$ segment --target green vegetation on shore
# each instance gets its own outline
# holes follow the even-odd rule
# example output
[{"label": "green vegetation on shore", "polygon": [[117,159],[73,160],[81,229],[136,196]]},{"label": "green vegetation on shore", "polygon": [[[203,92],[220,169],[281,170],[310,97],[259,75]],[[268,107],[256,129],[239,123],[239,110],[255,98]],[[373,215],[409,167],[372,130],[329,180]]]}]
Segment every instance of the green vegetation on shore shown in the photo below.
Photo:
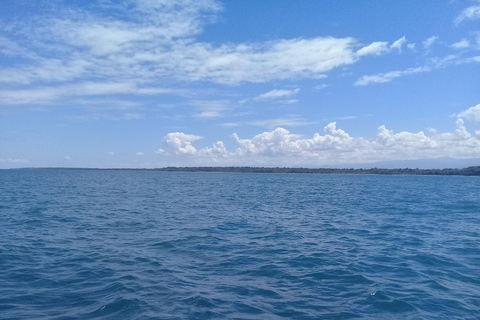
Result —
[{"label": "green vegetation on shore", "polygon": [[169,171],[202,172],[231,172],[254,173],[299,173],[322,174],[371,174],[394,175],[451,175],[474,176],[480,176],[480,166],[475,166],[459,169],[445,168],[447,169],[413,169],[409,168],[399,169],[383,169],[379,168],[363,169],[349,169],[327,168],[298,168],[246,167],[169,167],[150,170]]}]

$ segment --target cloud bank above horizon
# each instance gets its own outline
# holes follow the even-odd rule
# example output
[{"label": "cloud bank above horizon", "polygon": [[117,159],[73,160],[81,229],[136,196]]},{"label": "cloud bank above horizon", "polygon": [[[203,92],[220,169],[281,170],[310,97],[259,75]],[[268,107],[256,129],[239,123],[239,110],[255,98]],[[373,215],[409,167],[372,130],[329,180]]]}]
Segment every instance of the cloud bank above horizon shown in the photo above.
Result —
[{"label": "cloud bank above horizon", "polygon": [[242,139],[234,132],[233,137],[238,145],[237,149],[230,151],[226,149],[223,142],[219,141],[208,147],[197,149],[192,143],[204,137],[180,132],[173,132],[166,135],[162,141],[164,148],[160,148],[156,153],[190,157],[196,165],[290,165],[296,166],[303,165],[368,163],[392,160],[409,160],[423,158],[431,159],[444,157],[463,158],[472,158],[480,156],[480,130],[475,130],[474,136],[465,129],[463,118],[480,122],[480,104],[458,114],[455,131],[446,133],[435,133],[429,136],[421,131],[416,133],[406,132],[395,133],[383,125],[379,127],[376,139],[370,140],[360,137],[352,137],[342,129],[337,129],[335,121],[324,127],[324,136],[316,132],[311,139],[298,134],[294,134],[283,128],[279,127],[273,130],[256,135],[250,139]]}]

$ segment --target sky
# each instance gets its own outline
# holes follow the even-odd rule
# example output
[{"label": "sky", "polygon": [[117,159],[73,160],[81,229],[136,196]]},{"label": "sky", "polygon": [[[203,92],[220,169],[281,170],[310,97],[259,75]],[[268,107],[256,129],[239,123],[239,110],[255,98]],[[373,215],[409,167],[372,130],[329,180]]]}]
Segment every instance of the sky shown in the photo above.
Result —
[{"label": "sky", "polygon": [[0,168],[38,167],[152,168],[170,166],[227,166],[318,167],[371,166],[378,163],[435,163],[436,159],[480,162],[480,1],[459,0],[353,1],[313,1],[255,0],[235,1],[187,0],[61,1],[2,0],[0,14]]}]

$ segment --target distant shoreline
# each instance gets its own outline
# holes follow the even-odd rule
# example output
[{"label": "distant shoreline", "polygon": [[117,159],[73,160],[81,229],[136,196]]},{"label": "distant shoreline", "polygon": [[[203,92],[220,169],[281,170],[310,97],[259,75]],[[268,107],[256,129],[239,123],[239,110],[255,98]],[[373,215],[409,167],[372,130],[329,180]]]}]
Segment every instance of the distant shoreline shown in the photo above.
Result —
[{"label": "distant shoreline", "polygon": [[453,168],[435,169],[415,169],[409,168],[387,169],[378,168],[362,169],[317,168],[299,168],[277,167],[174,167],[152,168],[85,168],[63,167],[50,167],[24,168],[2,169],[5,170],[31,170],[35,169],[40,170],[112,170],[139,171],[154,171],[177,172],[207,172],[252,173],[292,173],[315,174],[360,174],[369,175],[373,174],[378,175],[429,175],[452,176],[480,176],[480,166],[473,166],[460,169]]}]

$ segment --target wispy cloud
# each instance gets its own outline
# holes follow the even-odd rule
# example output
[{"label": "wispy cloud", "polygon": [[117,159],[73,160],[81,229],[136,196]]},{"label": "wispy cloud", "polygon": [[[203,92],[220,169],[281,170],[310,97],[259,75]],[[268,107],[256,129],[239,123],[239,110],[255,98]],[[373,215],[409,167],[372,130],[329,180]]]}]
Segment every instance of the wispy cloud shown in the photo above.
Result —
[{"label": "wispy cloud", "polygon": [[145,119],[145,115],[140,113],[124,112],[114,112],[116,110],[108,112],[91,112],[81,115],[68,116],[64,119],[75,122],[81,122],[100,121],[105,120],[114,121],[137,120]]},{"label": "wispy cloud", "polygon": [[422,66],[424,67],[410,68],[400,71],[391,71],[386,73],[382,73],[374,75],[365,75],[360,78],[355,82],[355,86],[365,86],[371,83],[383,83],[392,81],[393,79],[407,75],[431,71],[431,68],[427,66]]},{"label": "wispy cloud", "polygon": [[360,49],[356,52],[357,56],[372,55],[380,55],[385,53],[389,51],[389,47],[387,42],[375,42],[371,44]]},{"label": "wispy cloud", "polygon": [[312,88],[317,91],[320,90],[327,88],[329,85],[327,84],[322,84],[318,85],[316,85],[316,86]]},{"label": "wispy cloud", "polygon": [[419,67],[410,68],[403,70],[392,71],[373,75],[365,75],[361,77],[355,82],[354,86],[364,86],[368,85],[372,83],[384,83],[392,81],[393,79],[408,75],[420,73],[429,72],[434,70],[440,68],[452,65],[458,65],[470,63],[476,63],[480,62],[480,56],[463,57],[462,55],[458,54],[450,54],[443,57],[434,57],[429,59],[427,65]]},{"label": "wispy cloud", "polygon": [[82,96],[118,95],[125,95],[129,94],[144,95],[173,94],[181,92],[173,89],[153,87],[140,87],[136,84],[131,82],[81,82],[79,83],[56,86],[44,86],[35,88],[21,89],[12,89],[0,90],[0,103],[5,105],[24,104],[37,104],[56,103],[60,101],[64,103],[67,99],[71,99]]},{"label": "wispy cloud", "polygon": [[190,101],[190,104],[196,107],[197,111],[194,115],[194,117],[199,118],[215,118],[222,117],[225,111],[229,109],[230,102],[227,100],[197,100],[193,101]]},{"label": "wispy cloud", "polygon": [[223,123],[222,126],[225,127],[251,126],[261,127],[269,129],[282,126],[283,127],[297,127],[311,125],[317,122],[307,120],[303,118],[298,115],[289,115],[283,118],[267,119],[261,119],[243,122],[231,122]]},{"label": "wispy cloud", "polygon": [[470,47],[470,43],[467,39],[463,39],[451,45],[452,48],[458,49],[462,49]]},{"label": "wispy cloud", "polygon": [[480,19],[480,5],[474,5],[464,9],[459,16],[455,19],[455,23],[458,24],[466,20],[469,20]]},{"label": "wispy cloud", "polygon": [[356,54],[359,57],[367,55],[381,55],[389,52],[392,50],[397,50],[401,52],[402,45],[407,41],[405,36],[402,37],[394,42],[389,47],[388,42],[374,42],[369,45],[365,46],[357,51]]},{"label": "wispy cloud", "polygon": [[[354,38],[319,37],[283,39],[252,43],[228,43],[216,45],[198,41],[194,38],[202,32],[204,24],[214,20],[216,14],[223,8],[214,1],[160,1],[140,0],[130,2],[128,6],[108,2],[109,10],[98,11],[94,14],[87,11],[64,10],[55,20],[48,16],[40,16],[27,22],[17,21],[14,28],[3,29],[4,33],[0,38],[0,53],[22,58],[12,67],[0,67],[0,81],[7,85],[0,94],[1,104],[45,104],[76,97],[96,95],[101,96],[116,94],[147,95],[181,94],[167,87],[176,85],[180,81],[206,81],[215,83],[233,85],[247,82],[258,83],[284,79],[323,78],[333,69],[354,64],[364,55],[379,55],[394,49],[400,50],[405,38],[398,39],[389,47],[387,42],[374,42],[357,51],[358,43]],[[219,115],[206,112],[197,116]]]},{"label": "wispy cloud", "polygon": [[306,119],[296,116],[291,116],[284,118],[268,119],[249,121],[244,123],[251,126],[255,126],[268,128],[283,127],[296,127],[310,125],[316,123],[312,121],[307,121]]},{"label": "wispy cloud", "polygon": [[297,89],[289,90],[285,90],[275,89],[270,91],[263,94],[258,95],[257,97],[253,98],[253,100],[269,100],[273,99],[289,97],[295,95],[300,92],[300,88],[295,88]]},{"label": "wispy cloud", "polygon": [[26,159],[14,158],[0,158],[0,162],[7,163],[20,164],[24,163],[28,163],[30,161]]},{"label": "wispy cloud", "polygon": [[427,38],[427,39],[423,41],[423,45],[425,49],[429,49],[438,39],[438,36],[433,36],[429,38]]},{"label": "wispy cloud", "polygon": [[333,119],[342,120],[350,120],[357,119],[357,116],[345,116],[341,117],[337,117]]},{"label": "wispy cloud", "polygon": [[405,36],[403,36],[403,37],[394,42],[390,47],[391,49],[395,49],[399,51],[400,52],[402,52],[402,45],[407,41]]}]

